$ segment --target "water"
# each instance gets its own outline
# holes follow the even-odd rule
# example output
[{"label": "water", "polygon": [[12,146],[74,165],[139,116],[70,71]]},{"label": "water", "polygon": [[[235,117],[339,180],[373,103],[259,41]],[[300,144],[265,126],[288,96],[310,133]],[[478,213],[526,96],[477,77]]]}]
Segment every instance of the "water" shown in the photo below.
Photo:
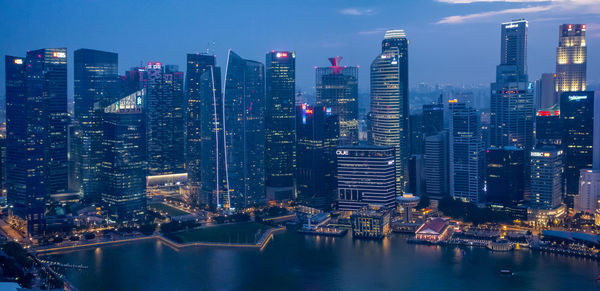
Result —
[{"label": "water", "polygon": [[[81,271],[73,270],[63,271],[68,279],[82,290],[303,290],[545,290],[600,290],[600,284],[595,281],[600,272],[599,263],[595,260],[527,251],[493,252],[480,248],[459,248],[406,244],[406,236],[396,235],[382,241],[355,240],[349,235],[343,238],[329,238],[299,235],[293,232],[286,232],[275,236],[274,240],[262,251],[247,249],[215,248],[190,248],[177,251],[160,242],[152,240],[120,245],[49,255],[51,259],[68,263],[89,265],[89,269]],[[509,269],[516,273],[512,276],[499,274],[500,269]]]}]

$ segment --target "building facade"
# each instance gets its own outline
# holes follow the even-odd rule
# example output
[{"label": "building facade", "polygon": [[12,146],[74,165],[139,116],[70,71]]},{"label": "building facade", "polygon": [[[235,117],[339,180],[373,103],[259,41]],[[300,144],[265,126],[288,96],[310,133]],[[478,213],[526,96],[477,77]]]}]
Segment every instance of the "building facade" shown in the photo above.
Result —
[{"label": "building facade", "polygon": [[425,185],[425,193],[431,197],[442,198],[449,193],[449,156],[448,133],[444,131],[434,135],[430,135],[425,138],[424,149],[423,162]]}]

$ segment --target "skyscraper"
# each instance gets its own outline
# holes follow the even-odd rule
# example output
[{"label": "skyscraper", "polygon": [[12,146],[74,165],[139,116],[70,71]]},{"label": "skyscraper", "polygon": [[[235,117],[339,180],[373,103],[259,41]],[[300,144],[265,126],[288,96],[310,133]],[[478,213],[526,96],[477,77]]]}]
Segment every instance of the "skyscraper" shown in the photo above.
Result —
[{"label": "skyscraper", "polygon": [[536,118],[536,124],[535,129],[536,135],[536,146],[547,145],[552,145],[559,146],[562,144],[563,130],[563,121],[560,115],[559,105],[558,104],[547,109],[537,111]]},{"label": "skyscraper", "polygon": [[424,139],[427,136],[434,135],[438,133],[444,129],[444,109],[443,104],[440,103],[436,104],[427,104],[422,106],[423,113],[423,117],[422,122]]},{"label": "skyscraper", "polygon": [[574,208],[579,211],[583,211],[595,213],[600,209],[600,102],[594,102],[593,129],[593,154],[592,152],[593,157],[592,168],[582,169],[580,171],[579,190],[578,194],[575,198]]},{"label": "skyscraper", "polygon": [[466,202],[478,203],[483,201],[483,186],[484,162],[483,145],[478,112],[471,107],[463,103],[457,103],[456,100],[450,100],[449,106],[451,111],[450,128],[450,155],[449,159],[450,163],[450,193],[454,199],[460,199]]},{"label": "skyscraper", "polygon": [[265,201],[265,173],[264,169],[265,141],[264,122],[265,102],[264,79],[264,65],[259,62],[244,59],[229,49],[224,88],[223,105],[225,120],[223,125],[225,136],[225,149],[226,175],[229,194],[229,200],[223,204],[228,208],[235,209],[241,209],[258,204]]},{"label": "skyscraper", "polygon": [[533,209],[553,209],[561,205],[562,201],[562,195],[564,187],[563,180],[563,151],[553,146],[544,146],[532,150],[530,154],[531,163],[531,195],[530,204]]},{"label": "skyscraper", "polygon": [[185,169],[185,117],[186,101],[184,91],[184,74],[177,65],[165,65],[165,74],[164,74],[166,90],[171,95],[172,103],[171,111],[172,119],[173,144],[171,157],[172,171],[175,173],[183,173]]},{"label": "skyscraper", "polygon": [[431,197],[442,198],[449,193],[449,168],[448,170],[449,162],[448,134],[445,130],[435,135],[430,135],[425,138],[424,145],[423,163],[425,180],[425,193]]},{"label": "skyscraper", "polygon": [[410,155],[409,146],[409,124],[408,79],[408,40],[403,30],[391,30],[386,32],[382,45],[382,53],[375,58],[371,65],[371,115],[370,119],[371,139],[372,144],[378,146],[390,146],[396,149],[396,180],[397,194],[403,193],[408,185],[408,160]]},{"label": "skyscraper", "polygon": [[592,169],[593,165],[593,152],[594,102],[595,97],[593,91],[586,91],[584,92],[564,92],[561,94],[560,111],[560,115],[562,119],[563,131],[562,143],[565,157],[565,168],[566,190],[565,202],[569,207],[573,207],[574,198],[578,193],[579,189],[580,169]]},{"label": "skyscraper", "polygon": [[559,43],[557,48],[556,63],[556,91],[560,94],[569,91],[586,91],[586,75],[587,53],[587,48],[585,38],[586,24],[562,24],[559,28]]},{"label": "skyscraper", "polygon": [[146,88],[142,89],[127,96],[104,108],[103,129],[103,157],[101,167],[102,188],[101,193],[102,201],[111,218],[117,221],[126,221],[145,214],[146,210],[146,129],[145,115],[143,111],[143,100]]},{"label": "skyscraper", "polygon": [[[202,81],[202,75],[214,68],[216,59],[214,56],[199,54],[187,54],[187,67],[185,87],[187,104],[186,113],[186,153],[185,157],[186,161],[186,170],[188,174],[188,186],[192,199],[199,203],[210,204],[210,197],[206,197],[201,194],[202,153],[203,133],[203,113],[212,114],[203,106],[207,106],[212,98],[212,94],[205,96],[205,87],[210,85]],[[210,97],[209,101],[204,99]]]},{"label": "skyscraper", "polygon": [[501,38],[501,65],[510,65],[515,66],[515,71],[518,76],[525,76],[526,81],[527,69],[527,44],[528,22],[522,19],[513,21],[502,23]]},{"label": "skyscraper", "polygon": [[338,208],[342,211],[357,211],[364,207],[390,209],[394,208],[396,196],[395,175],[396,170],[394,157],[396,150],[392,147],[358,146],[340,147],[336,150],[338,183],[337,181]]},{"label": "skyscraper", "polygon": [[297,150],[297,181],[298,203],[308,206],[325,210],[329,209],[331,204],[334,199],[337,187],[336,174],[336,157],[335,153],[339,134],[338,116],[334,115],[331,108],[323,106],[313,106],[306,104],[298,105],[296,110]]},{"label": "skyscraper", "polygon": [[45,159],[50,170],[47,174],[47,186],[50,194],[65,192],[68,186],[68,129],[69,119],[67,105],[67,68],[66,49],[62,48],[56,49],[43,49],[27,52],[27,92],[28,96],[42,98],[46,116],[46,137],[47,155]]},{"label": "skyscraper", "polygon": [[556,74],[550,73],[543,73],[540,79],[535,81],[535,106],[536,110],[542,110],[559,104],[559,96],[556,92]]},{"label": "skyscraper", "polygon": [[114,53],[88,49],[79,49],[74,52],[74,117],[73,121],[75,133],[71,150],[74,163],[74,184],[78,186],[77,190],[83,193],[87,201],[100,202],[101,182],[100,178],[103,153],[102,143],[103,139],[103,120],[104,108],[114,101],[118,100],[119,94],[118,55]]},{"label": "skyscraper", "polygon": [[68,142],[67,127],[68,122],[67,103],[67,70],[66,49],[43,49],[27,52],[26,58],[5,56],[6,76],[7,128],[7,198],[12,210],[11,217],[16,218],[17,225],[29,234],[39,234],[45,230],[45,203],[49,194],[67,191],[68,181],[67,146]]},{"label": "skyscraper", "polygon": [[295,187],[294,174],[296,165],[295,126],[295,53],[290,51],[273,51],[266,54],[266,74],[265,129],[265,160],[267,195],[267,199],[283,200],[295,198]]},{"label": "skyscraper", "polygon": [[509,146],[501,148],[491,148],[487,149],[486,154],[487,171],[486,172],[486,202],[496,203],[507,206],[515,206],[523,202],[524,195],[525,169],[526,161],[525,151],[519,148]]},{"label": "skyscraper", "polygon": [[527,53],[527,31],[528,23],[524,20],[502,23],[501,61],[496,70],[496,82],[491,84],[491,100],[490,143],[492,147],[515,146],[528,150],[532,148],[533,144],[534,101],[532,84],[527,82]]},{"label": "skyscraper", "polygon": [[329,59],[332,66],[316,68],[316,102],[318,106],[323,106],[331,108],[333,115],[337,115],[339,120],[339,141],[340,145],[350,145],[358,143],[358,67],[339,66],[342,57],[338,56]]}]

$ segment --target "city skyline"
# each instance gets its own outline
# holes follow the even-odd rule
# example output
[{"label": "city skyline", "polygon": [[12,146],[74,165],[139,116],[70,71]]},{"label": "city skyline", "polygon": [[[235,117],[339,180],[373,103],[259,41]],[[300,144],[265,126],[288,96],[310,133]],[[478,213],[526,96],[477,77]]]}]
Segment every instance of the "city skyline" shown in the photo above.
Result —
[{"label": "city skyline", "polygon": [[[255,7],[246,7],[242,4],[226,3],[219,7],[211,3],[162,6],[161,2],[149,2],[142,6],[129,3],[108,2],[94,4],[90,11],[102,10],[108,13],[94,17],[86,17],[90,13],[69,1],[29,6],[24,3],[5,2],[0,23],[5,27],[1,49],[6,54],[15,55],[28,49],[48,47],[68,47],[68,61],[72,64],[72,52],[81,47],[119,53],[119,73],[150,61],[159,61],[185,68],[185,53],[205,52],[208,47],[216,54],[218,63],[226,64],[227,49],[231,48],[251,59],[261,60],[266,52],[273,50],[294,50],[298,55],[297,89],[314,94],[313,66],[327,66],[326,56],[339,55],[344,56],[346,64],[368,68],[371,58],[380,48],[375,44],[387,29],[405,29],[410,39],[411,87],[419,83],[486,84],[495,79],[493,69],[498,63],[497,29],[501,22],[524,18],[529,21],[529,50],[537,52],[529,56],[529,80],[537,80],[542,73],[553,72],[556,68],[548,61],[556,58],[557,35],[560,23],[588,23],[588,46],[597,47],[600,40],[600,5],[573,0],[565,1],[522,1],[515,3],[475,3],[480,1],[433,0],[416,3],[382,3],[360,2],[349,4],[338,1],[329,1],[318,6],[276,3]],[[368,70],[359,70],[359,92],[368,92]],[[184,33],[186,26],[206,27],[215,22],[218,29],[203,29],[191,37]],[[138,24],[148,20],[174,29],[150,29]],[[600,53],[590,49],[588,67],[594,68],[600,58]],[[588,82],[600,82],[600,71],[591,69],[588,73]],[[227,21],[214,17],[222,11],[234,10]],[[306,22],[301,20],[308,16],[329,21]],[[559,10],[543,8],[550,5],[570,5]],[[285,19],[278,12],[293,9]],[[120,17],[123,21],[116,23],[110,22],[111,17]],[[44,13],[45,9],[54,9],[62,13]],[[496,13],[483,18],[479,15],[489,12]],[[43,25],[46,29],[36,30],[34,25]],[[69,84],[69,96],[74,95]],[[160,17],[153,11],[164,12]],[[201,11],[195,16],[192,11]]]}]

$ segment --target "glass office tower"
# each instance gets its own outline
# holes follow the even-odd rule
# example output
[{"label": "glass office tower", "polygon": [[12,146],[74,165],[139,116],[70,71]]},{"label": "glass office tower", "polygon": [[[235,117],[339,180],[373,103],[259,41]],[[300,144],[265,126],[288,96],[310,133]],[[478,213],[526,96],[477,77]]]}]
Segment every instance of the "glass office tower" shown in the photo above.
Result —
[{"label": "glass office tower", "polygon": [[229,194],[229,200],[225,202],[223,207],[233,209],[243,209],[265,201],[265,127],[264,121],[265,105],[264,76],[264,65],[259,62],[244,59],[229,49],[224,88],[224,111],[225,155],[227,187]]},{"label": "glass office tower", "polygon": [[358,67],[339,66],[342,57],[338,56],[329,59],[332,66],[316,68],[316,105],[323,106],[331,108],[333,114],[338,116],[339,120],[339,145],[352,145],[358,143]]},{"label": "glass office tower", "polygon": [[146,95],[146,87],[127,96],[104,108],[103,129],[103,157],[101,167],[102,190],[101,195],[102,202],[112,219],[116,221],[126,221],[142,216],[146,213],[146,132],[146,116],[143,111],[143,99]]},{"label": "glass office tower", "polygon": [[386,32],[382,45],[382,51],[371,64],[371,113],[370,117],[371,143],[377,146],[390,146],[396,149],[396,186],[398,195],[406,191],[408,184],[408,160],[410,155],[409,130],[408,69],[408,40],[403,30],[391,30]]},{"label": "glass office tower", "polygon": [[73,173],[75,189],[82,193],[87,201],[99,202],[101,189],[100,171],[103,155],[102,143],[103,139],[103,120],[104,108],[117,100],[120,95],[119,88],[118,61],[118,54],[90,49],[79,49],[74,52],[74,116],[73,121],[74,131],[73,142],[71,146],[71,156],[74,166]]},{"label": "glass office tower", "polygon": [[296,136],[295,121],[295,52],[289,51],[273,51],[266,54],[266,95],[265,106],[265,157],[267,200],[287,200],[296,198],[294,175],[296,165],[296,151],[295,140]]}]

